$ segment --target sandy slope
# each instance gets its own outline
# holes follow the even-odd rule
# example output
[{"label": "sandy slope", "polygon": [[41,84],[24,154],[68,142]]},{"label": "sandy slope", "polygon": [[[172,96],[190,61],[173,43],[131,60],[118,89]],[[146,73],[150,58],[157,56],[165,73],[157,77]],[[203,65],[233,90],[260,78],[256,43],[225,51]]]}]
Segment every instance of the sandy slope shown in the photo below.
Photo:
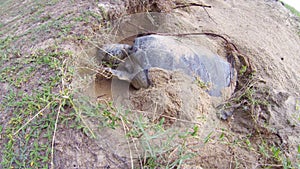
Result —
[{"label": "sandy slope", "polygon": [[[300,45],[299,22],[281,3],[271,0],[203,0],[194,2],[209,4],[213,8],[206,8],[207,12],[202,7],[194,7],[172,10],[167,6],[159,9],[166,9],[167,13],[176,16],[177,20],[170,21],[182,23],[180,27],[172,27],[178,32],[195,32],[210,31],[225,36],[233,42],[244,55],[248,56],[251,62],[256,68],[256,75],[266,82],[256,86],[255,90],[259,91],[268,88],[268,94],[256,93],[255,99],[263,98],[270,103],[266,106],[258,106],[253,109],[261,123],[253,124],[253,118],[249,112],[237,109],[231,120],[223,122],[216,117],[214,105],[207,103],[208,99],[203,101],[205,109],[210,106],[210,111],[201,112],[204,120],[199,129],[199,135],[206,137],[212,130],[211,141],[207,144],[198,144],[190,146],[191,150],[199,155],[192,161],[185,165],[186,168],[194,168],[200,166],[207,168],[229,168],[233,166],[243,168],[259,168],[269,163],[271,167],[283,167],[271,157],[266,157],[259,153],[259,147],[262,143],[261,136],[270,145],[275,145],[281,148],[282,152],[296,165],[297,161],[297,147],[300,143],[299,137],[300,133],[299,110],[295,108],[300,101]],[[111,132],[107,130],[98,133],[105,139],[92,140],[77,130],[61,128],[57,133],[55,152],[55,163],[58,168],[84,167],[89,168],[109,167],[114,168],[130,168],[130,158],[118,156],[119,151],[116,147],[119,140],[120,145],[126,148],[127,144],[126,140],[120,140],[123,133]],[[27,9],[25,3],[14,6],[12,2],[6,12],[2,11],[5,33],[4,38],[6,34],[17,35],[34,26],[32,23],[22,24],[22,18],[27,19],[30,14],[29,9],[26,15],[18,14],[18,11],[10,10],[14,8]],[[100,10],[95,2],[84,2],[68,3],[64,1],[46,9],[42,14],[49,14],[54,18],[65,12],[69,16],[74,17],[81,12],[89,10],[101,14]],[[33,49],[52,45],[54,40],[61,39],[54,30],[50,33],[36,32],[36,40],[26,43],[31,34],[24,35],[13,45],[25,53]],[[209,38],[200,41],[197,37],[189,37],[201,43],[212,51],[224,57],[224,50],[221,46],[221,41]],[[100,7],[102,3],[108,4],[107,10],[112,9],[111,15],[119,16],[127,10],[124,6],[124,1],[112,1],[99,2]],[[72,30],[70,34],[89,34],[94,27],[81,21],[80,25]],[[83,51],[76,44],[67,40],[59,43],[61,47],[79,53]],[[243,142],[237,142],[245,139],[249,139],[255,151],[248,149]],[[227,139],[225,144],[218,139],[224,131]],[[169,92],[175,95],[173,91],[180,91],[180,85],[186,82],[171,85],[176,86],[176,90]],[[10,119],[6,114],[1,122],[6,122]],[[172,98],[179,99],[183,97],[168,97],[168,102],[172,102]],[[3,95],[8,92],[1,83]],[[188,118],[196,118],[190,116],[195,115],[192,111]],[[90,120],[91,125],[98,122]],[[158,96],[161,91],[153,94]],[[202,99],[197,96],[195,101]],[[42,23],[36,21],[36,26]],[[170,90],[164,85],[163,89]],[[164,5],[165,1],[158,1]],[[191,93],[197,89],[192,88]],[[209,97],[203,93],[204,98]],[[111,88],[106,86],[106,91]],[[135,97],[140,99],[140,95]],[[174,103],[173,107],[177,108]]]}]

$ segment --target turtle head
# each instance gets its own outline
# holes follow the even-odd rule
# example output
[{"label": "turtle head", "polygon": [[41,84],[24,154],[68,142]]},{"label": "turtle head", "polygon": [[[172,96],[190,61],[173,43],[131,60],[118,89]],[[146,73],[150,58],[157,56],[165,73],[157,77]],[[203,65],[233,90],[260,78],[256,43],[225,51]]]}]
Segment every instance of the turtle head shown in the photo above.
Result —
[{"label": "turtle head", "polygon": [[136,89],[144,88],[148,88],[151,84],[149,77],[149,70],[147,69],[143,69],[143,70],[137,73],[134,77],[131,82],[131,85]]},{"label": "turtle head", "polygon": [[97,53],[97,57],[100,62],[106,62],[110,63],[114,65],[115,64],[119,64],[121,61],[122,60],[127,57],[129,53],[132,46],[125,44],[108,44],[110,45],[105,45],[101,48],[98,49]]}]

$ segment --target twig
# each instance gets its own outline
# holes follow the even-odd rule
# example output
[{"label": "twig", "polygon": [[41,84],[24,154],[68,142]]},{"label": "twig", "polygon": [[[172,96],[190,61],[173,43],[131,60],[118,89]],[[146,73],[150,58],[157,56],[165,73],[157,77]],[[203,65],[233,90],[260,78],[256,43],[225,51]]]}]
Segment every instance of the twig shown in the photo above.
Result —
[{"label": "twig", "polygon": [[[131,149],[129,140],[127,138],[126,140],[128,145],[130,158],[131,160],[131,168],[134,169],[133,158]],[[125,135],[127,135],[125,122],[124,121],[122,116],[121,119],[121,120],[123,127]]]},{"label": "twig", "polygon": [[138,34],[138,37],[143,36],[151,35],[155,34],[153,35],[169,36],[176,36],[180,37],[187,36],[204,35],[208,36],[221,38],[227,45],[230,45],[234,48],[230,49],[233,50],[239,53],[240,53],[238,49],[235,44],[234,44],[227,39],[223,36],[215,33],[209,32],[202,32],[186,33],[167,33],[151,32],[146,32],[148,33],[144,33]]},{"label": "twig", "polygon": [[233,155],[230,159],[230,164],[229,168],[231,169],[232,167],[232,165],[233,161],[232,163],[233,159],[232,161],[233,157]]},{"label": "twig", "polygon": [[107,79],[111,79],[114,75],[105,67],[101,64],[97,69],[84,66],[80,66],[76,68],[79,69],[86,69],[93,72],[93,73],[102,75],[104,77]]},{"label": "twig", "polygon": [[212,18],[204,6],[203,8],[204,10],[210,19],[216,24],[217,24],[213,18]]},{"label": "twig", "polygon": [[[184,122],[187,123],[191,123],[200,125],[202,124],[194,121],[192,121],[180,119],[173,117],[161,114],[160,115],[160,116],[164,116],[163,117],[178,121]],[[152,113],[152,112],[137,110],[133,110],[131,111],[135,111],[143,113]]]},{"label": "twig", "polygon": [[61,110],[62,105],[60,102],[59,106],[58,111],[56,118],[54,129],[53,134],[51,148],[51,169],[54,169],[54,147],[55,137],[57,129],[58,119],[60,114],[60,110]]},{"label": "twig", "polygon": [[92,138],[96,138],[96,137],[93,131],[92,130],[87,124],[81,115],[80,109],[79,111],[72,100],[70,100],[70,102],[74,109],[76,113],[76,114],[81,120],[85,126],[89,131],[92,136]]},{"label": "twig", "polygon": [[50,102],[42,109],[37,113],[30,119],[21,127],[12,135],[14,135],[18,134],[20,131],[21,130],[26,126],[40,114],[51,104],[54,103],[52,102],[54,101]]},{"label": "twig", "polygon": [[[138,152],[138,148],[134,138],[131,138],[132,141],[134,145],[136,151]],[[138,160],[141,167],[142,165],[142,161],[141,157],[139,153],[137,153],[138,155]],[[140,168],[143,169],[143,168],[144,167]]]},{"label": "twig", "polygon": [[207,5],[196,3],[177,3],[175,7],[172,9],[184,8],[193,6],[197,6],[205,8],[210,8],[213,6]]},{"label": "twig", "polygon": [[201,125],[201,123],[187,120],[180,119],[173,117],[161,114],[163,115],[160,116],[164,116],[163,117],[178,121],[179,121],[187,123],[191,123]]}]

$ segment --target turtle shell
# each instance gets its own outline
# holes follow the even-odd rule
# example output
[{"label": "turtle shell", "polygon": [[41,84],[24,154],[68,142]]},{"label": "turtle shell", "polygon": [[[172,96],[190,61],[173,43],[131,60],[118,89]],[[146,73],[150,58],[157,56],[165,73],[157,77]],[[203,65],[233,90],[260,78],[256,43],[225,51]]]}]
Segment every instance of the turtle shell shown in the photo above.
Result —
[{"label": "turtle shell", "polygon": [[[195,45],[193,42],[176,37],[155,35],[145,36],[136,38],[132,47],[129,52],[130,53],[129,57],[125,62],[125,64],[119,66],[119,70],[126,70],[129,64],[135,68],[129,68],[134,71],[130,73],[137,74],[142,71],[145,72],[151,68],[156,67],[173,71],[181,71],[194,78],[200,78],[203,82],[211,84],[208,90],[208,93],[213,96],[220,96],[222,89],[229,86],[234,74],[233,70],[229,62],[228,62],[223,58],[213,53],[207,49],[199,45]],[[139,79],[133,77],[132,80],[134,81]],[[134,82],[138,89],[138,83]],[[143,83],[143,81],[139,81],[139,83]],[[144,83],[149,83],[144,80]]]}]

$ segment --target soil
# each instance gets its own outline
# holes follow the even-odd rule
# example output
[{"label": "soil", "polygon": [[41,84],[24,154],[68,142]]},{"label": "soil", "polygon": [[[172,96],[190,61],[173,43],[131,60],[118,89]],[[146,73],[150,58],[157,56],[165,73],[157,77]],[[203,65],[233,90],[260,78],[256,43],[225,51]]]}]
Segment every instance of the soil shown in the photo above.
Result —
[{"label": "soil", "polygon": [[[130,98],[124,102],[120,102],[135,113],[128,115],[128,120],[135,120],[136,114],[141,115],[150,121],[157,122],[166,119],[163,124],[165,128],[183,131],[197,125],[199,129],[198,136],[203,141],[191,139],[187,140],[187,148],[197,155],[182,166],[184,168],[261,168],[268,166],[282,168],[282,164],[273,157],[266,157],[259,153],[260,145],[264,144],[263,139],[269,145],[279,146],[284,155],[289,158],[294,166],[299,165],[298,152],[300,129],[299,115],[300,89],[300,63],[300,48],[299,19],[294,16],[279,2],[271,0],[255,0],[251,1],[243,0],[238,2],[234,0],[204,0],[197,2],[213,6],[209,8],[196,7],[172,9],[173,1],[156,1],[157,5],[146,7],[153,11],[163,11],[172,18],[165,23],[163,30],[172,30],[177,33],[196,32],[210,32],[222,35],[236,45],[240,53],[247,58],[255,70],[255,83],[248,84],[243,81],[245,77],[239,75],[235,93],[239,94],[243,87],[250,87],[254,93],[250,97],[242,96],[239,101],[232,101],[231,96],[232,90],[225,92],[221,98],[211,97],[198,85],[192,79],[181,73],[154,68],[149,72],[154,85],[147,89],[135,90],[130,88],[129,84],[124,84],[127,92],[123,97]],[[86,118],[86,122],[96,134],[97,139],[90,138],[78,130],[69,129],[62,125],[58,129],[55,144],[55,168],[131,168],[131,161],[138,165],[140,157],[145,153],[139,143],[129,143],[124,136],[124,128],[113,129],[105,128],[98,129],[99,122],[91,118]],[[101,6],[102,10],[108,10],[109,18],[116,18],[127,13],[141,12],[146,9],[125,1],[106,1],[95,3],[89,3],[77,2],[78,6],[67,4],[62,2],[49,10],[53,16],[62,11],[77,8],[95,11],[100,10],[94,6]],[[120,101],[115,99],[116,92],[113,88],[114,80],[99,77],[90,79],[88,84],[78,83],[79,79],[74,78],[74,85],[84,86],[84,95],[90,97],[92,102],[101,101],[105,103],[112,101]],[[183,37],[201,44],[214,53],[227,59],[227,51],[222,40],[214,37],[200,36]],[[88,53],[89,56],[82,54],[84,49],[76,43],[62,43],[60,47],[72,50],[79,55],[79,60],[83,58],[88,60],[96,56],[95,52]],[[24,51],[42,46],[46,46],[53,41],[53,36],[48,36],[41,34],[40,40],[32,45],[18,43]],[[224,121],[217,117],[222,103],[231,103],[233,115]],[[123,35],[113,40],[102,39],[100,44],[111,42],[126,42],[131,35]],[[79,29],[73,30],[74,34],[87,32],[92,25],[81,25]],[[5,84],[1,84],[0,94],[6,93]],[[102,31],[96,30],[97,40],[107,36],[99,35]],[[6,123],[9,115],[5,114],[0,122]],[[253,148],[248,148],[246,143],[238,140],[248,140]],[[13,22],[13,18],[8,18],[2,22]],[[80,71],[80,75],[89,73]],[[174,140],[174,145],[181,140]],[[209,141],[204,141],[209,135]],[[91,47],[85,44],[87,48]]]},{"label": "soil", "polygon": [[209,95],[194,82],[193,82],[192,78],[180,72],[171,72],[158,68],[154,68],[150,71],[149,75],[152,82],[152,86],[148,89],[135,91],[134,90],[130,93],[129,100],[131,101],[132,109],[147,113],[148,118],[152,121],[160,121],[164,116],[166,119],[164,126],[172,126],[176,119],[188,121],[192,121],[200,115],[208,113],[210,103],[210,99]]}]

